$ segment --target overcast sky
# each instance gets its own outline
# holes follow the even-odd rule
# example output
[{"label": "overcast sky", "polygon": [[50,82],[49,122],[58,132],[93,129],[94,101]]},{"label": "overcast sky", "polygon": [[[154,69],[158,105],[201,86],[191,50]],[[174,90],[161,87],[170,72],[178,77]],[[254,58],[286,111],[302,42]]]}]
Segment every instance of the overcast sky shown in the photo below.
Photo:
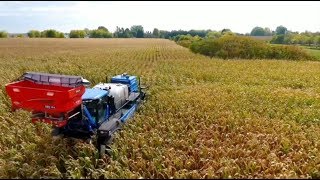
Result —
[{"label": "overcast sky", "polygon": [[230,28],[233,32],[244,33],[250,32],[254,26],[268,27],[273,31],[277,26],[282,25],[286,27],[290,30],[301,32],[307,30],[314,32],[320,30],[320,2],[312,1],[288,2],[284,1],[256,2],[242,1],[244,2],[231,1],[227,2],[223,1],[219,2],[215,1],[210,2],[204,1],[183,2],[181,1],[153,1],[155,2],[129,1],[116,2],[108,1],[103,2],[75,1],[50,1],[24,1],[0,1],[0,30],[5,30],[11,33],[24,33],[32,29],[43,30],[52,28],[64,32],[68,32],[72,29],[85,29],[83,28],[95,29],[100,25],[104,26],[113,32],[116,28],[116,26],[129,28],[133,25],[142,25],[145,31],[152,31],[154,27],[163,30],[179,30],[204,29],[221,30],[224,28]]}]

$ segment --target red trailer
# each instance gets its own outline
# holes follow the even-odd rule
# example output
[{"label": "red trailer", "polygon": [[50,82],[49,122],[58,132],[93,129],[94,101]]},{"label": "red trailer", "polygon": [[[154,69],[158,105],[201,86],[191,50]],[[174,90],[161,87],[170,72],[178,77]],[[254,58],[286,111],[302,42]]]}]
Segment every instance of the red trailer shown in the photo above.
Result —
[{"label": "red trailer", "polygon": [[7,94],[10,96],[12,104],[12,110],[20,109],[24,109],[29,111],[33,113],[32,121],[43,121],[52,124],[57,127],[61,127],[65,126],[68,120],[80,112],[74,109],[81,106],[82,102],[82,98],[81,98],[85,91],[85,86],[83,85],[87,82],[80,76],[73,76],[50,74],[30,72],[27,72],[18,80],[14,82],[7,84],[6,87]]}]

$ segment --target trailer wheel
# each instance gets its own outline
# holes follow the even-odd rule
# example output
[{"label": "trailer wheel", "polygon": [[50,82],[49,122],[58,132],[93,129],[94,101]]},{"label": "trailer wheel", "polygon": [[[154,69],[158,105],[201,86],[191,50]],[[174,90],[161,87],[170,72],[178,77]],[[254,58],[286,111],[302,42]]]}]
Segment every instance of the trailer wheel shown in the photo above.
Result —
[{"label": "trailer wheel", "polygon": [[61,129],[57,127],[53,127],[51,130],[51,135],[53,136],[57,136],[61,134]]},{"label": "trailer wheel", "polygon": [[101,158],[105,156],[106,152],[106,145],[100,145],[99,149],[100,157]]},{"label": "trailer wheel", "polygon": [[88,138],[87,140],[86,138],[86,143],[90,144],[94,143],[92,141],[92,138]]},{"label": "trailer wheel", "polygon": [[55,127],[51,130],[51,135],[53,140],[55,140],[62,139],[64,135],[63,134],[61,128]]},{"label": "trailer wheel", "polygon": [[108,140],[106,142],[107,146],[108,145],[112,144],[114,137],[113,135],[110,135]]},{"label": "trailer wheel", "polygon": [[112,154],[112,151],[110,146],[103,144],[99,146],[101,147],[99,149],[100,153],[100,156],[101,158],[105,156],[107,154],[109,156],[113,155]]}]

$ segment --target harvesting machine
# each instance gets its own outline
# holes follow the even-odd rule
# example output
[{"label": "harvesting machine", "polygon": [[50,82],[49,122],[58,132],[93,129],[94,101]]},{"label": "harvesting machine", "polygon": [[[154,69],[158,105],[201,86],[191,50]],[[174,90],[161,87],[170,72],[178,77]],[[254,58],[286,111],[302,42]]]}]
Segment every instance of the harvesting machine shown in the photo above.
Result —
[{"label": "harvesting machine", "polygon": [[42,121],[53,125],[53,136],[64,136],[85,139],[91,139],[95,135],[97,140],[96,144],[100,154],[106,153],[111,142],[114,132],[120,129],[122,124],[134,114],[145,97],[145,93],[140,86],[140,77],[123,74],[112,77],[110,82],[96,84],[93,88],[89,88],[90,82],[80,76],[74,76],[53,74],[30,72],[26,72],[19,79],[6,85],[6,92],[10,97],[12,104],[12,110],[20,109],[24,109],[32,112],[32,122]]}]

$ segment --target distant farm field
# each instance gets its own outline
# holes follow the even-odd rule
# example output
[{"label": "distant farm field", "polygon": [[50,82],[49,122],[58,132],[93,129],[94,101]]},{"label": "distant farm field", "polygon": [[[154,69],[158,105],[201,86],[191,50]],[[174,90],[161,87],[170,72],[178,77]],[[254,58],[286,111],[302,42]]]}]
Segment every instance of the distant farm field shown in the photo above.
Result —
[{"label": "distant farm field", "polygon": [[[0,178],[7,178],[141,178],[305,178],[320,178],[320,62],[275,60],[229,60],[213,59],[193,53],[169,40],[159,39],[0,39],[0,133]],[[54,141],[50,136],[50,127],[43,124],[32,124],[27,112],[21,111],[10,113],[10,100],[5,92],[5,84],[16,79],[26,71],[32,71],[76,75],[80,75],[89,80],[93,85],[117,74],[125,72],[142,77],[142,84],[149,86],[147,101],[117,136],[112,147],[114,151],[111,158],[98,159],[98,153],[93,145],[69,139],[58,140]]]}]

